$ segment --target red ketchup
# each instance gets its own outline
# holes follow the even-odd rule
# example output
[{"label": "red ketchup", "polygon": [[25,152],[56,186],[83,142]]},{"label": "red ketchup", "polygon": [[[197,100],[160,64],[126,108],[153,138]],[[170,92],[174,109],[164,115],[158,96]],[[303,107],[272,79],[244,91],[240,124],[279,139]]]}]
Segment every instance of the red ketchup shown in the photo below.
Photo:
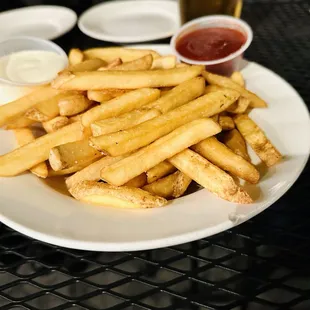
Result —
[{"label": "red ketchup", "polygon": [[[241,32],[235,29],[217,27],[219,28],[204,28],[198,29],[186,34],[179,39],[176,44],[176,48],[179,53],[185,57],[193,60],[202,61],[209,61],[218,60],[226,57],[239,50],[246,42],[246,36]],[[232,60],[218,64],[206,66],[207,70],[224,75],[230,75],[234,70],[234,62],[238,59],[232,59]]]}]

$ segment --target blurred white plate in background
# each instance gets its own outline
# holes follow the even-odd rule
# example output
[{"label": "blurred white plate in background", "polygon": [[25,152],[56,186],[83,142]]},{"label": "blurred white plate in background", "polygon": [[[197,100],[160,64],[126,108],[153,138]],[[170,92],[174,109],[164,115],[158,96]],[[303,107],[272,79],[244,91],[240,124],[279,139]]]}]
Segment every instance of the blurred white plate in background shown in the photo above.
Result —
[{"label": "blurred white plate in background", "polygon": [[25,35],[37,37],[50,40],[55,39],[66,33],[72,29],[76,23],[77,19],[76,13],[72,10],[68,8],[60,6],[44,5],[33,6],[11,10],[0,13],[0,37],[5,37]]},{"label": "blurred white plate in background", "polygon": [[180,24],[179,19],[178,5],[177,2],[160,0],[148,1],[116,1],[100,4],[92,7],[83,13],[79,19],[78,24],[81,31],[87,35],[96,39],[113,42],[121,42],[126,43],[147,41],[161,39],[171,36],[178,28]]}]

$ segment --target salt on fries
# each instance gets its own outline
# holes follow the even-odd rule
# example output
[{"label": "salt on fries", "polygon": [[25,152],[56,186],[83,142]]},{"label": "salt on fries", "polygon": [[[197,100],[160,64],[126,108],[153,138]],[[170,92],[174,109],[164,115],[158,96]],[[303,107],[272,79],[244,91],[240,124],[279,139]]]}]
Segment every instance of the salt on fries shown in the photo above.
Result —
[{"label": "salt on fries", "polygon": [[[252,203],[252,198],[232,176],[254,184],[259,182],[260,177],[247,152],[246,142],[268,167],[278,163],[282,156],[259,127],[246,113],[248,108],[262,108],[268,106],[263,99],[246,89],[244,78],[240,72],[236,72],[229,78],[204,71],[203,67],[176,63],[175,55],[161,56],[155,51],[114,47],[83,50],[72,49],[69,54],[69,67],[62,71],[50,85],[39,87],[26,96],[0,107],[0,125],[6,129],[13,129],[19,148],[0,156],[0,176],[15,176],[28,170],[38,177],[44,178],[64,176],[69,193],[79,201],[123,208],[152,208],[166,205],[168,200],[183,196],[193,180],[219,197],[235,203]],[[37,139],[32,130],[40,124],[47,133]]]}]

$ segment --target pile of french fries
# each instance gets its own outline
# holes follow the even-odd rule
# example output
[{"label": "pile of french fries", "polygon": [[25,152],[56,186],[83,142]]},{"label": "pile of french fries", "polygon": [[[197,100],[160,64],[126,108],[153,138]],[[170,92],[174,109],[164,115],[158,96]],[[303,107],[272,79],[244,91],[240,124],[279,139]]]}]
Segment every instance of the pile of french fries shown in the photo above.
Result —
[{"label": "pile of french fries", "polygon": [[[237,178],[256,185],[260,178],[259,172],[252,163],[247,151],[246,142],[269,168],[281,160],[281,155],[258,126],[248,115],[249,110],[255,108],[266,108],[267,104],[255,94],[246,89],[242,73],[236,72],[229,78],[206,72],[203,67],[178,64],[174,56],[162,56],[152,50],[118,48],[95,48],[86,50],[72,49],[69,54],[69,65],[51,84],[37,88],[30,94],[0,107],[0,127],[14,131],[17,142],[17,149],[0,156],[0,176],[15,176],[28,170],[40,178],[64,176],[67,188],[71,195],[78,200],[99,205],[127,208],[150,208],[165,206],[169,200],[182,196],[193,180],[220,198],[236,203],[248,204],[254,201],[240,184]],[[39,128],[43,129],[43,135],[35,136]]]}]

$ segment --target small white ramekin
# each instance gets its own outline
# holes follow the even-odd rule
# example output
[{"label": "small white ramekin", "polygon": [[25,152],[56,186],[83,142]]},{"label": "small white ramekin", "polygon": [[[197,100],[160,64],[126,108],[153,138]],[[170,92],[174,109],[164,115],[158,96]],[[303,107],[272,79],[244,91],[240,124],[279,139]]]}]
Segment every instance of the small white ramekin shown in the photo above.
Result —
[{"label": "small white ramekin", "polygon": [[[0,57],[6,56],[16,52],[30,50],[37,50],[48,51],[56,53],[64,58],[64,62],[63,69],[68,65],[68,59],[66,54],[64,50],[59,46],[51,41],[39,38],[28,36],[12,36],[14,37],[4,39],[0,41]],[[0,77],[0,83],[5,83],[10,85],[19,86],[24,86],[28,87],[43,84],[50,81],[45,81],[41,83],[20,83],[4,78]]]},{"label": "small white ramekin", "polygon": [[[204,65],[208,71],[228,76],[233,72],[238,70],[243,54],[250,45],[253,39],[253,33],[251,27],[245,22],[237,18],[225,15],[211,15],[195,19],[185,24],[175,33],[171,39],[170,44],[172,50],[179,60],[185,63],[196,65]],[[199,61],[188,58],[179,53],[176,48],[177,42],[185,35],[193,31],[203,28],[217,28],[217,27],[234,29],[239,31],[246,36],[246,41],[239,50],[223,58],[215,60],[209,61]]]}]

